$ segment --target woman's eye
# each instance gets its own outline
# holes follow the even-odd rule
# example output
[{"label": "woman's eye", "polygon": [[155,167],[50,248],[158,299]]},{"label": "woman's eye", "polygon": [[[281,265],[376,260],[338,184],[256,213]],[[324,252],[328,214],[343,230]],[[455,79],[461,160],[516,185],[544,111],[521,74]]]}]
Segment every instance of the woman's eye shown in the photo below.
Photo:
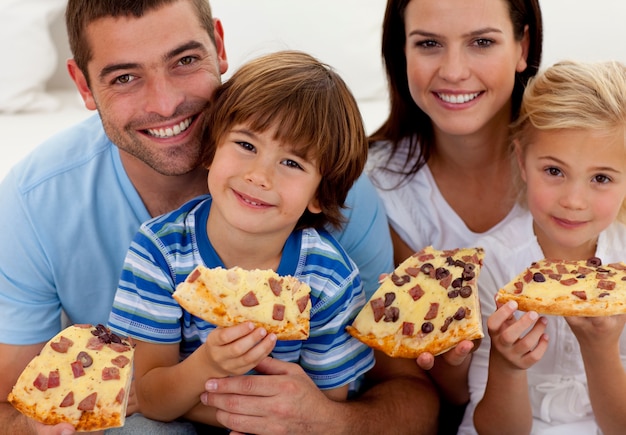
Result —
[{"label": "woman's eye", "polygon": [[435,48],[439,46],[439,44],[434,40],[420,40],[415,43],[416,46],[422,48]]},{"label": "woman's eye", "polygon": [[479,47],[482,48],[486,48],[492,45],[493,44],[493,40],[485,38],[482,38],[475,40],[475,44]]}]

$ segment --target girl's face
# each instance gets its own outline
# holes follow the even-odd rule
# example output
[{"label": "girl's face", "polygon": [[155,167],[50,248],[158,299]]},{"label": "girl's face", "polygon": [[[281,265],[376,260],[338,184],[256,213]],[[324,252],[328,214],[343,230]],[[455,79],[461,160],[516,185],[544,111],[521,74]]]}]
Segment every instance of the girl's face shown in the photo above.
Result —
[{"label": "girl's face", "polygon": [[239,231],[249,234],[268,236],[286,237],[291,232],[306,209],[313,213],[321,212],[317,199],[317,191],[321,178],[317,164],[313,159],[296,152],[291,146],[274,140],[274,130],[262,132],[253,131],[245,125],[236,125],[227,132],[218,146],[208,176],[208,186],[213,199],[208,225],[227,231]]},{"label": "girl's face", "polygon": [[593,131],[573,130],[534,131],[531,141],[523,152],[517,147],[517,154],[522,178],[526,182],[528,207],[533,216],[535,233],[546,258],[571,260],[589,258],[595,254],[598,235],[614,221],[626,197],[626,148],[623,132],[610,134]]},{"label": "girl's face", "polygon": [[528,47],[527,30],[522,41],[516,42],[506,0],[411,0],[405,11],[405,18],[407,74],[410,93],[415,102],[431,119],[436,130],[453,135],[467,135],[477,132],[491,122],[507,125],[510,120],[510,102],[515,80],[515,73],[525,70]]}]

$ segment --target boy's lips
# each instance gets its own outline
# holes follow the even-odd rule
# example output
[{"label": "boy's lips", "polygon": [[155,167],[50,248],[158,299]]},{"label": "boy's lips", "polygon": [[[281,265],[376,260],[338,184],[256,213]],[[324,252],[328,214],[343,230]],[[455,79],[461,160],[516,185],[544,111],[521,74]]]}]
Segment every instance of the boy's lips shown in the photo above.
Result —
[{"label": "boy's lips", "polygon": [[234,191],[236,196],[242,201],[245,203],[254,207],[260,207],[264,208],[272,206],[271,205],[265,202],[253,197],[244,194],[238,191]]}]

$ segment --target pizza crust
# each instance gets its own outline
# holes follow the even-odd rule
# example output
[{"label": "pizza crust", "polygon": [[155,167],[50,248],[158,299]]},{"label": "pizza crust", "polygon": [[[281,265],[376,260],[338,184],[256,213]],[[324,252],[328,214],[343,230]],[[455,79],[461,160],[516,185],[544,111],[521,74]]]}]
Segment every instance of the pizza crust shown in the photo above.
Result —
[{"label": "pizza crust", "polygon": [[626,263],[614,263],[602,266],[600,258],[594,257],[588,260],[574,261],[551,260],[545,259],[534,263],[498,291],[496,299],[499,303],[505,303],[512,300],[517,302],[519,311],[534,311],[540,314],[560,316],[578,316],[595,317],[621,314],[626,313]]},{"label": "pizza crust", "polygon": [[305,340],[309,337],[311,304],[310,297],[310,287],[293,276],[280,276],[272,270],[247,270],[237,267],[226,269],[220,267],[212,268],[197,266],[183,283],[179,284],[172,296],[188,312],[208,322],[221,327],[233,326],[250,320],[258,327],[263,327],[270,333],[275,333],[278,340]]},{"label": "pizza crust", "polygon": [[476,283],[484,255],[482,248],[469,248],[439,251],[430,246],[414,254],[397,267],[391,275],[387,276],[347,330],[353,336],[374,349],[382,351],[391,357],[416,358],[422,353],[428,352],[437,355],[447,351],[463,340],[475,340],[483,337],[480,307]]}]

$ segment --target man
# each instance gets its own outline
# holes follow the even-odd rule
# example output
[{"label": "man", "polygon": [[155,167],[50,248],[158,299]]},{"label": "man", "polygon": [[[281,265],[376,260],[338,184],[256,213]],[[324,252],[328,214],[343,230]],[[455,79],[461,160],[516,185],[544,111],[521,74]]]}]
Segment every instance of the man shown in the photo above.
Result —
[{"label": "man", "polygon": [[[141,222],[175,208],[207,190],[206,172],[197,165],[204,108],[228,66],[221,23],[211,17],[207,0],[158,0],[126,3],[113,0],[69,0],[67,10],[68,33],[74,58],[68,62],[68,70],[88,109],[99,111],[97,115],[50,139],[12,170],[0,186],[0,319],[0,423],[7,433],[72,433],[67,425],[45,427],[21,416],[5,400],[23,367],[62,326],[61,313],[66,313],[71,323],[106,323],[126,251]],[[384,429],[406,418],[408,431],[414,432],[416,425],[408,425],[411,418],[427,429],[433,424],[438,405],[436,392],[423,372],[416,370],[415,361],[398,361],[401,370],[382,369],[381,379],[394,378],[370,390],[371,402],[338,403],[327,400],[295,364],[281,364],[271,361],[258,369],[288,388],[276,403],[288,404],[292,415],[288,423],[317,430],[313,409],[326,412],[335,428],[345,427],[350,432],[355,421],[369,421],[367,428],[375,432],[379,421]],[[391,247],[384,214],[368,180],[362,176],[350,193],[346,213],[350,223],[337,236],[363,272],[366,289],[372,294],[378,275],[391,270]],[[224,422],[234,429],[276,434],[288,428],[279,424],[279,412],[257,429],[246,429],[229,413]],[[274,410],[268,406],[260,412],[268,416]],[[137,410],[132,402],[128,413]],[[411,404],[402,411],[401,404]],[[213,398],[229,398],[218,394]]]}]

